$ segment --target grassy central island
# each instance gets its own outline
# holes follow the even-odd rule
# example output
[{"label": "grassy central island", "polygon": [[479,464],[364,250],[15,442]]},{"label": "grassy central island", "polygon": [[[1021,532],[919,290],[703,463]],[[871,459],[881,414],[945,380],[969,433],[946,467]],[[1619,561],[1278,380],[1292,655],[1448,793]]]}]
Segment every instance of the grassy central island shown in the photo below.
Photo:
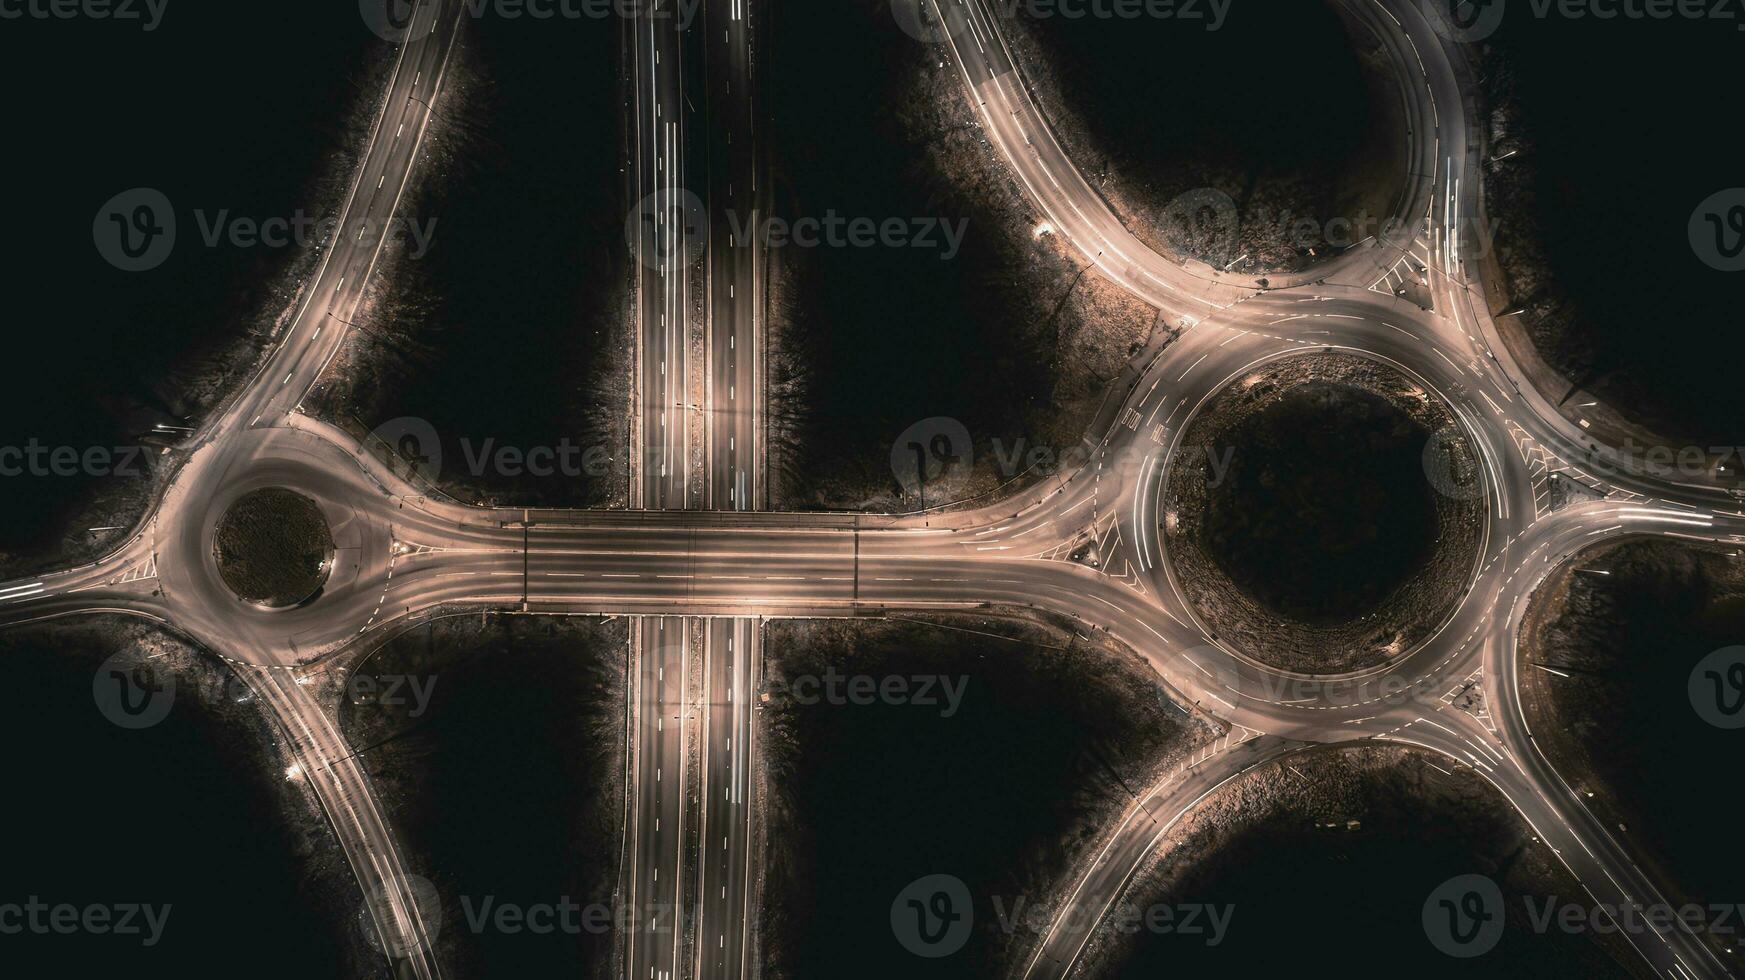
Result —
[{"label": "grassy central island", "polygon": [[331,570],[334,546],[328,524],[315,502],[289,489],[269,488],[246,493],[230,506],[218,523],[214,540],[214,558],[225,584],[242,600],[275,608],[297,605],[318,593]]}]

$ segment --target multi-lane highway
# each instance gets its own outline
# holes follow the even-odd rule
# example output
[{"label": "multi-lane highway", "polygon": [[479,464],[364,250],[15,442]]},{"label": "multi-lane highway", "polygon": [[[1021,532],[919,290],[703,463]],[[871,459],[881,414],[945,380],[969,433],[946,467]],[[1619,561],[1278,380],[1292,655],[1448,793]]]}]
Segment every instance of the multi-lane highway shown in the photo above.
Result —
[{"label": "multi-lane highway", "polygon": [[[701,23],[683,23],[673,3],[648,5],[636,22],[637,162],[642,222],[637,391],[637,466],[631,500],[650,509],[752,510],[763,497],[762,442],[761,245],[741,229],[754,226],[764,194],[759,168],[750,0],[714,0],[701,6]],[[762,643],[757,622],[714,618],[642,623],[638,651],[643,675],[667,673],[687,684],[696,663],[700,690],[679,695],[700,708],[699,724],[663,734],[640,724],[634,738],[668,751],[667,772],[687,770],[695,752],[701,781],[693,797],[653,783],[645,751],[632,771],[633,793],[648,810],[634,815],[630,890],[659,894],[686,912],[671,941],[643,932],[630,938],[630,976],[744,976],[749,953],[751,687]],[[645,716],[659,717],[659,705],[644,697],[638,703]],[[682,645],[655,639],[677,633],[687,638]],[[693,296],[700,297],[701,317],[693,316]]]},{"label": "multi-lane highway", "polygon": [[[755,53],[755,16],[764,0],[708,0],[700,30],[704,78],[702,107],[708,139],[705,185],[709,230],[706,264],[707,296],[704,346],[708,366],[704,397],[707,456],[706,507],[716,510],[749,511],[764,507],[763,273],[766,267],[762,236],[747,233],[767,211],[768,192],[759,151],[759,108]],[[715,618],[706,621],[701,678],[706,715],[701,747],[703,792],[698,817],[693,975],[704,980],[738,980],[752,975],[753,877],[751,866],[756,796],[751,785],[755,731],[752,696],[761,664],[762,640],[760,620]]]},{"label": "multi-lane highway", "polygon": [[[1597,902],[1660,902],[1659,888],[1561,780],[1534,746],[1515,686],[1514,628],[1533,589],[1563,556],[1627,533],[1745,542],[1745,516],[1723,489],[1697,477],[1673,483],[1597,446],[1521,379],[1489,313],[1481,267],[1466,262],[1463,238],[1482,208],[1477,166],[1483,152],[1466,52],[1444,41],[1412,0],[1349,0],[1401,65],[1415,134],[1406,152],[1416,177],[1400,208],[1417,238],[1363,246],[1271,288],[1154,253],[1110,214],[1054,140],[1012,65],[991,3],[925,0],[935,15],[961,24],[942,45],[982,109],[986,133],[1049,221],[1107,277],[1191,327],[1126,388],[1087,465],[981,505],[900,517],[758,512],[758,409],[736,409],[743,385],[757,391],[757,308],[757,254],[734,241],[708,248],[707,327],[690,343],[688,266],[664,217],[648,239],[682,261],[643,262],[636,421],[643,455],[629,512],[473,509],[413,487],[343,433],[295,411],[354,313],[380,249],[367,238],[335,242],[268,365],[194,439],[164,498],[126,544],[100,562],[0,586],[0,623],[116,610],[163,620],[242,666],[284,727],[322,800],[366,892],[377,929],[407,975],[437,976],[406,868],[366,781],[317,706],[284,681],[338,658],[349,646],[452,611],[486,608],[642,615],[635,685],[630,900],[698,908],[691,961],[683,929],[629,946],[626,970],[636,978],[743,972],[748,950],[744,825],[757,633],[745,617],[886,614],[890,611],[1036,607],[1071,616],[1137,649],[1177,693],[1231,726],[1222,747],[1148,792],[1075,878],[1068,910],[1029,960],[1030,976],[1068,975],[1102,911],[1115,903],[1168,824],[1219,784],[1297,744],[1377,739],[1417,746],[1473,768],[1509,799]],[[1382,667],[1329,680],[1285,675],[1211,638],[1171,580],[1161,499],[1185,429],[1208,398],[1269,360],[1325,349],[1389,362],[1450,407],[1476,448],[1477,466],[1459,485],[1482,494],[1488,526],[1465,598],[1428,640]],[[211,528],[230,499],[265,485],[292,486],[318,502],[335,531],[338,561],[320,598],[297,609],[269,611],[237,603],[212,567]],[[459,4],[426,0],[402,51],[346,211],[391,216],[440,84]],[[681,39],[657,21],[636,19],[639,188],[683,187]],[[1686,978],[1731,972],[1698,937],[1676,931],[1631,938],[1657,974]],[[709,17],[726,17],[725,58],[707,70],[709,96],[748,77],[751,47],[733,50],[743,0],[728,0]],[[1424,254],[1428,309],[1381,288],[1401,254]],[[1553,509],[1547,483],[1554,473],[1591,488],[1591,498]],[[684,617],[730,617],[711,623],[697,652]],[[1071,559],[1080,544],[1098,543],[1097,568]],[[709,748],[694,753],[685,740],[701,727]],[[722,125],[751,124],[723,102]],[[708,209],[724,199],[712,175]],[[685,865],[692,825],[698,861]],[[692,758],[701,790],[686,782]]]},{"label": "multi-lane highway", "polygon": [[713,0],[703,6],[704,24],[700,33],[706,77],[701,106],[707,123],[706,206],[709,218],[705,273],[707,281],[707,437],[709,464],[707,507],[726,510],[760,510],[765,489],[763,474],[763,357],[762,310],[765,264],[761,236],[742,233],[755,227],[768,210],[768,187],[762,173],[758,129],[759,107],[753,48],[755,0]]},{"label": "multi-lane highway", "polygon": [[[676,0],[655,0],[640,5],[628,24],[634,53],[632,78],[637,206],[633,246],[639,263],[632,424],[631,504],[637,508],[685,510],[703,504],[705,417],[702,402],[704,380],[692,300],[702,281],[694,274],[697,260],[708,243],[707,211],[689,187],[692,100],[688,90],[695,37]],[[685,976],[688,950],[685,908],[695,898],[686,857],[695,839],[689,772],[696,739],[689,665],[700,644],[692,641],[697,623],[681,617],[632,621],[632,649],[636,675],[628,793],[635,802],[625,832],[630,861],[620,891],[644,924],[621,937],[626,976],[658,979]]]},{"label": "multi-lane highway", "polygon": [[686,90],[690,37],[677,0],[652,0],[638,5],[636,16],[628,22],[634,55],[632,97],[636,206],[630,219],[632,247],[639,265],[631,444],[634,448],[630,494],[632,508],[681,509],[701,504],[701,453],[700,358],[693,335],[697,260],[707,243],[707,215],[687,181],[690,97]]},{"label": "multi-lane highway", "polygon": [[756,685],[755,665],[760,661],[762,637],[760,620],[741,618],[713,618],[706,621],[707,639],[702,672],[706,713],[702,760],[703,793],[700,801],[694,975],[700,978],[738,978],[751,976],[753,911],[752,832],[755,797],[750,779],[755,749],[753,709]]},{"label": "multi-lane highway", "polygon": [[690,786],[688,749],[694,714],[686,668],[692,646],[688,620],[681,617],[632,619],[631,648],[640,652],[631,685],[634,744],[627,844],[630,849],[630,871],[622,885],[624,904],[633,914],[619,920],[633,923],[626,940],[626,977],[668,978],[682,976],[684,937],[680,911],[686,898],[683,870],[687,836],[684,832]]}]

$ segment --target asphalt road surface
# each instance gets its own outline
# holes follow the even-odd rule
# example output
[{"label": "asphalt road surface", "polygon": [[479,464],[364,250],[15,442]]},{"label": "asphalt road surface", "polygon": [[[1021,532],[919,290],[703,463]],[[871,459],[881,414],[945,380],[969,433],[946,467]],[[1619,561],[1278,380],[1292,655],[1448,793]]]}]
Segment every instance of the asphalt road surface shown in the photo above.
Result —
[{"label": "asphalt road surface", "polygon": [[[188,444],[169,490],[127,543],[99,562],[0,585],[0,623],[112,610],[167,622],[248,669],[305,769],[328,774],[313,781],[367,895],[377,928],[405,975],[437,976],[410,878],[364,776],[296,679],[320,672],[361,639],[372,641],[440,615],[494,609],[654,616],[642,628],[686,617],[865,616],[919,610],[1034,608],[1070,616],[1138,650],[1173,690],[1230,726],[1220,749],[1150,790],[1077,879],[1071,911],[1038,945],[1029,975],[1066,976],[1101,910],[1115,902],[1159,831],[1215,785],[1294,746],[1374,739],[1418,746],[1479,772],[1505,794],[1598,903],[1663,902],[1657,887],[1537,752],[1516,692],[1515,629],[1524,602],[1555,564],[1578,549],[1632,533],[1745,543],[1745,516],[1725,487],[1699,476],[1668,477],[1600,445],[1528,385],[1499,338],[1466,237],[1479,212],[1479,146],[1469,53],[1444,41],[1411,0],[1350,0],[1407,71],[1413,184],[1401,204],[1410,240],[1365,243],[1272,287],[1155,254],[1122,228],[1063,154],[1021,86],[988,3],[925,0],[935,17],[958,16],[965,26],[942,44],[984,112],[984,128],[1051,224],[1107,277],[1191,327],[1157,359],[1135,368],[1106,424],[1086,435],[1089,462],[993,501],[899,517],[662,509],[705,499],[703,461],[721,462],[672,421],[685,395],[664,378],[693,377],[674,319],[686,308],[678,270],[644,266],[643,295],[637,417],[661,464],[643,470],[636,510],[611,512],[468,508],[401,478],[401,468],[295,408],[335,349],[380,254],[373,241],[336,242],[266,368]],[[1176,589],[1163,554],[1161,499],[1184,430],[1206,399],[1270,358],[1333,349],[1385,361],[1451,407],[1479,452],[1487,529],[1465,598],[1430,639],[1381,668],[1312,681],[1261,666],[1206,633]],[[228,500],[268,484],[293,487],[318,502],[335,532],[339,559],[321,596],[297,609],[271,611],[243,605],[225,590],[211,561],[211,529]],[[451,46],[458,4],[427,2],[416,11],[432,29],[404,47],[346,209],[385,218],[406,178]],[[684,718],[698,707],[663,668],[692,662],[681,642],[676,660],[643,657],[638,668],[635,801],[649,813],[669,813],[667,761],[686,754]],[[739,704],[756,645],[738,624],[703,630],[733,644],[731,658],[708,646],[706,792],[731,802],[750,751],[734,712],[713,710],[722,694]],[[1631,938],[1658,975],[1724,977],[1731,971],[1696,935],[1678,931]],[[710,321],[756,332],[737,292],[759,275],[732,244],[709,263],[734,290]],[[673,147],[668,109],[682,89],[658,70],[637,112],[650,146]],[[713,906],[705,893],[697,964],[707,970],[744,929],[719,928],[747,907]],[[650,883],[684,862],[664,818],[652,837],[634,820]],[[704,888],[733,888],[736,863],[715,864],[705,839],[697,871]],[[1589,488],[1592,497],[1552,510],[1548,486],[1553,474]],[[708,386],[746,377],[737,355],[710,358]],[[649,67],[678,43],[655,25],[637,56]],[[650,949],[638,963],[657,971],[681,969],[681,951]],[[711,467],[709,477],[757,469],[756,448]],[[709,431],[740,430],[737,412],[711,401]],[[1396,295],[1397,277],[1415,277],[1425,306]],[[644,186],[661,186],[671,159],[662,148]],[[1455,706],[1454,693],[1481,691],[1483,711]],[[648,797],[649,764],[664,795]],[[1096,566],[1072,558],[1093,547]]]},{"label": "asphalt road surface", "polygon": [[684,933],[679,920],[685,897],[683,875],[688,783],[688,734],[695,722],[686,669],[691,645],[686,619],[678,617],[633,620],[632,641],[641,651],[632,691],[635,738],[632,806],[627,830],[633,851],[632,870],[625,885],[634,928],[628,943],[626,976],[660,978],[680,977]]},{"label": "asphalt road surface", "polygon": [[735,978],[751,976],[749,939],[752,915],[751,829],[754,800],[750,778],[754,748],[753,707],[757,682],[752,668],[760,660],[761,621],[742,618],[714,618],[707,620],[707,643],[703,673],[706,690],[706,736],[702,758],[704,790],[700,804],[699,857],[697,871],[698,913],[695,934],[695,975],[701,978]]},{"label": "asphalt road surface", "polygon": [[[708,137],[706,199],[710,221],[706,259],[706,322],[707,380],[705,391],[707,462],[706,507],[716,510],[745,511],[764,507],[763,280],[766,264],[761,236],[749,232],[768,211],[768,194],[758,147],[759,102],[755,73],[755,11],[763,9],[763,0],[713,0],[704,4],[699,36],[704,71],[703,110]],[[762,651],[762,620],[713,618],[705,625],[702,673],[706,714],[701,750],[703,791],[699,812],[693,974],[703,980],[738,980],[752,975],[751,932],[754,916],[751,867],[755,797],[749,785],[754,733],[753,698]]]},{"label": "asphalt road surface", "polygon": [[692,385],[693,358],[691,341],[693,266],[705,243],[706,218],[695,195],[687,189],[686,34],[675,0],[644,4],[630,24],[635,62],[633,96],[637,206],[629,220],[639,269],[636,342],[637,376],[632,444],[640,449],[632,466],[631,506],[655,509],[693,507],[693,424],[698,408]]},{"label": "asphalt road surface", "polygon": [[[639,203],[632,217],[639,270],[632,440],[631,501],[634,507],[681,510],[701,505],[706,460],[700,457],[706,425],[697,376],[702,360],[694,349],[693,291],[698,288],[697,261],[708,245],[707,210],[689,188],[691,99],[687,87],[694,36],[674,0],[642,4],[628,26],[633,36],[636,187]],[[694,810],[686,793],[696,726],[689,716],[693,623],[681,617],[637,621],[631,631],[638,684],[634,696],[638,721],[629,734],[633,747],[629,793],[636,803],[625,831],[632,861],[621,890],[644,925],[623,937],[627,976],[657,979],[686,976],[685,911],[693,898],[687,868]]]}]

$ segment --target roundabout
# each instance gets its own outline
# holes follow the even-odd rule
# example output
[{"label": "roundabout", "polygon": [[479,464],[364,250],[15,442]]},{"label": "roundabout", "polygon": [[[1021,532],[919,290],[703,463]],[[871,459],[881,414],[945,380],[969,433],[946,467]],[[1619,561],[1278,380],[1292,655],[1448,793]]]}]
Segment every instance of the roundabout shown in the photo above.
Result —
[{"label": "roundabout", "polygon": [[[130,613],[170,624],[249,672],[339,832],[378,931],[406,953],[407,975],[438,977],[417,897],[363,769],[302,681],[377,638],[449,611],[722,617],[846,617],[1014,608],[1054,612],[1137,650],[1171,692],[1226,732],[1207,757],[1143,793],[1073,895],[1081,914],[1043,936],[1031,969],[1065,977],[1104,910],[1115,903],[1164,824],[1227,779],[1304,744],[1383,739],[1430,751],[1493,782],[1599,901],[1654,899],[1656,886],[1539,755],[1518,704],[1513,645],[1521,608],[1556,561],[1608,534],[1657,532],[1741,543],[1745,517],[1717,487],[1592,472],[1593,439],[1564,421],[1509,360],[1458,232],[1483,210],[1475,175],[1485,149],[1469,118],[1467,61],[1419,4],[1388,1],[1361,8],[1421,84],[1411,94],[1413,181],[1401,238],[1357,247],[1271,287],[1154,254],[1125,231],[1063,154],[999,45],[947,43],[988,124],[984,131],[1053,226],[1103,276],[1159,310],[1173,337],[1115,387],[1084,467],[972,510],[910,514],[514,510],[465,507],[408,485],[345,434],[305,416],[302,401],[343,344],[352,318],[376,269],[376,244],[337,243],[307,289],[311,300],[234,403],[187,442],[181,472],[127,542],[101,560],[0,588],[9,624],[87,613]],[[458,6],[444,1],[416,8],[424,33],[408,43],[391,77],[383,130],[422,132],[426,104],[410,95],[446,61]],[[386,221],[398,201],[367,190],[407,174],[417,141],[378,140],[367,149],[358,208]],[[1643,942],[1644,959],[1664,975],[1726,973],[1700,941],[1675,933]],[[1421,275],[1426,307],[1374,287],[1401,268]],[[1347,580],[1318,574],[1314,557],[1335,552],[1372,575]],[[1557,503],[1543,488],[1553,472],[1581,483],[1585,498]],[[1094,568],[1075,559],[1094,544]]]},{"label": "roundabout", "polygon": [[1415,380],[1375,359],[1342,352],[1298,354],[1265,361],[1213,394],[1184,424],[1165,476],[1159,533],[1164,563],[1205,630],[1257,662],[1297,674],[1339,674],[1385,665],[1413,649],[1449,616],[1466,591],[1480,554],[1486,521],[1476,453],[1444,401]]}]

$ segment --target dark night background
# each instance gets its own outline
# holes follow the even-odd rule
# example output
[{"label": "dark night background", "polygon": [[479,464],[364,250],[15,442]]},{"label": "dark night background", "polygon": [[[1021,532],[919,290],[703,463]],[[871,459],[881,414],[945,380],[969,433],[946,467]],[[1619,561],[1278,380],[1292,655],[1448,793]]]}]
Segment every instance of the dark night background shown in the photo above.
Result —
[{"label": "dark night background", "polygon": [[[5,385],[0,385],[0,446],[123,446],[207,406],[188,384],[287,299],[271,291],[297,259],[296,249],[203,247],[194,210],[261,218],[314,211],[356,114],[394,52],[365,28],[350,0],[274,4],[173,0],[155,32],[128,22],[0,20],[0,82],[9,95],[9,152],[0,158],[9,204],[0,257],[6,285]],[[1517,164],[1531,169],[1532,221],[1566,301],[1582,314],[1560,355],[1619,406],[1688,439],[1736,442],[1745,410],[1736,279],[1699,264],[1686,241],[1686,219],[1699,200],[1742,179],[1734,99],[1745,38],[1734,22],[1538,21],[1517,1],[1491,52],[1509,58],[1534,151]],[[170,932],[188,938],[154,951],[157,975],[333,976],[338,962],[288,863],[289,831],[270,822],[277,805],[269,791],[236,776],[250,764],[226,742],[236,734],[194,709],[138,738],[95,717],[88,687],[101,644],[4,638],[20,702],[5,713],[19,794],[0,820],[8,844],[3,902],[37,893],[53,900],[176,901]],[[1019,352],[984,372],[966,371],[1009,310],[998,294],[1005,252],[973,236],[955,264],[925,254],[818,258],[831,292],[815,299],[840,330],[815,335],[823,466],[836,465],[928,414],[953,414],[997,432],[1044,392],[1046,372]],[[803,10],[820,0],[786,0],[774,42],[783,46],[778,112],[836,115],[840,130],[778,126],[776,139],[803,147],[783,199],[813,212],[960,214],[945,189],[904,183],[913,172],[879,129],[836,110],[876,107],[890,50],[921,57],[907,37],[842,34]],[[1201,121],[1218,102],[1270,101],[1299,133],[1316,92],[1314,49],[1298,42],[1220,49],[1281,66],[1274,88],[1231,83],[1241,66],[1157,60],[1143,31],[1130,31],[1100,61],[1108,73],[1143,69],[1168,83],[1085,111],[1130,121],[1098,132],[1136,134],[1143,149],[1153,121],[1185,106]],[[836,768],[818,767],[796,792],[824,818],[852,828],[851,800],[875,802],[925,841],[938,814],[917,813],[884,791],[936,789],[855,736],[884,724],[873,717],[809,722],[809,737],[839,746]],[[963,720],[882,735],[908,759],[961,750],[966,729],[1031,770],[1064,771],[1062,718],[1035,724],[1021,708],[1033,695],[1012,679],[993,675]],[[116,271],[92,247],[91,220],[114,193],[140,186],[162,189],[178,211],[178,246],[167,263],[143,274]],[[44,558],[100,485],[88,477],[0,477],[0,552]],[[855,887],[896,877],[848,835],[816,842],[842,882]],[[1279,124],[1268,112],[1232,112],[1216,120],[1233,147],[1250,147]],[[93,975],[136,963],[134,948],[111,947],[57,965],[64,975]],[[1287,883],[1323,869],[1313,860],[1256,846],[1244,852]],[[1389,874],[1414,854],[1404,846],[1363,857],[1355,867]],[[1004,839],[974,841],[989,852],[1023,839],[1034,823],[1007,826]],[[1110,73],[1085,81],[1085,92],[1121,92],[1125,79]],[[1261,882],[1239,877],[1222,883],[1226,895],[1263,894]],[[851,772],[889,775],[878,787],[837,785]],[[1004,768],[971,774],[994,800]],[[501,288],[501,266],[487,266],[470,286]],[[537,58],[566,57],[545,38],[525,49]],[[490,38],[500,58],[520,42],[506,32]],[[442,378],[469,378],[468,363],[447,361]],[[1347,876],[1340,893],[1359,896],[1369,878]],[[537,398],[570,397],[566,387],[526,388]],[[834,76],[835,88],[808,84],[807,71]],[[455,302],[484,308],[484,287]],[[1273,163],[1315,167],[1317,153]],[[617,215],[589,234],[617,233]]]}]

